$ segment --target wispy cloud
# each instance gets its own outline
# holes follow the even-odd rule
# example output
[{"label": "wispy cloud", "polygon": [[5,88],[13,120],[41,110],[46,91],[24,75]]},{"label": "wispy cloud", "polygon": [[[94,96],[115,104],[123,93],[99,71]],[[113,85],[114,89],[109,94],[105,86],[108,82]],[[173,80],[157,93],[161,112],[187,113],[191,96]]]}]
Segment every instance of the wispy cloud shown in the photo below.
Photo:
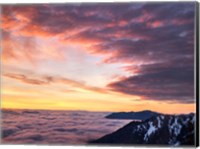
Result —
[{"label": "wispy cloud", "polygon": [[46,79],[46,81],[30,78],[29,78],[26,76],[22,74],[16,74],[9,73],[2,75],[9,78],[15,79],[28,84],[38,85],[42,85],[49,84],[49,81],[48,83]]},{"label": "wispy cloud", "polygon": [[[123,70],[131,73],[128,77],[124,77],[114,82],[110,82],[107,86],[110,90],[132,95],[139,95],[148,100],[173,101],[182,103],[189,102],[194,102],[194,63],[194,38],[195,2],[176,2],[174,3],[138,3],[116,4],[83,4],[78,5],[72,4],[65,5],[15,6],[3,6],[3,21],[2,25],[3,35],[3,59],[9,60],[14,59],[25,62],[31,60],[33,63],[39,60],[48,59],[63,59],[63,54],[57,47],[52,44],[50,39],[54,39],[62,45],[74,44],[81,45],[86,52],[92,55],[100,55],[104,57],[102,63],[110,64],[113,63],[127,64],[123,68]],[[22,75],[7,74],[7,77],[19,80],[27,84],[42,85],[46,85],[52,83],[60,83],[89,90],[100,92],[105,92],[105,90],[100,88],[88,86],[84,84],[70,79],[51,76],[47,76],[37,79]],[[50,40],[46,43],[49,47],[43,47],[35,42],[35,38],[42,40]]]},{"label": "wispy cloud", "polygon": [[[21,82],[26,84],[35,85],[46,85],[57,84],[61,84],[65,85],[72,88],[71,89],[67,91],[76,91],[72,89],[75,88],[80,88],[85,90],[97,92],[102,93],[107,93],[109,92],[105,89],[93,86],[89,86],[84,83],[85,82],[80,82],[70,79],[62,77],[57,76],[45,75],[30,75],[24,74],[8,73],[4,73],[3,76],[9,78],[20,81]],[[66,89],[64,91],[64,89],[60,91],[66,92]]]}]

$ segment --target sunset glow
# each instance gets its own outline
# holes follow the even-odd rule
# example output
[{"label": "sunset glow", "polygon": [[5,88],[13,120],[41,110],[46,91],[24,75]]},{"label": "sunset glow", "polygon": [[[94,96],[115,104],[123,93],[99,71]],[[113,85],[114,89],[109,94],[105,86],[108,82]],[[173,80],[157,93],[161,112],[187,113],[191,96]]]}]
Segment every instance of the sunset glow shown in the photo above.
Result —
[{"label": "sunset glow", "polygon": [[2,38],[1,42],[2,48],[1,58],[2,68],[1,76],[2,96],[2,108],[15,109],[34,109],[67,110],[108,111],[132,111],[151,110],[166,113],[184,113],[195,112],[194,81],[194,3],[187,4],[183,3],[178,5],[172,3],[167,4],[151,3],[116,4],[76,4],[58,5],[54,4],[34,5],[24,5],[2,6],[1,23]]}]

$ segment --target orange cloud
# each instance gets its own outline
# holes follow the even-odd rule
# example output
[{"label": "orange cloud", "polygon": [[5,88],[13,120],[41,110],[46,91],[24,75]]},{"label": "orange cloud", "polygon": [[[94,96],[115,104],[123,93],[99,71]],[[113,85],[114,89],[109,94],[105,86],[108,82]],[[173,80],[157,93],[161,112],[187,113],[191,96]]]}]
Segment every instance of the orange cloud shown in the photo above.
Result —
[{"label": "orange cloud", "polygon": [[40,44],[36,38],[28,37],[30,38],[25,38],[18,36],[13,36],[9,34],[7,36],[4,32],[5,35],[2,41],[2,62],[5,63],[21,64],[25,62],[27,63],[27,62],[33,65],[34,66],[42,60],[53,60],[60,61],[65,60],[65,58],[63,53],[64,51],[60,50],[63,48],[54,40],[53,42],[51,39],[43,41],[44,40],[40,39]]},{"label": "orange cloud", "polygon": [[33,24],[29,24],[27,25],[21,29],[18,33],[19,35],[31,37],[35,36],[44,37],[51,37],[52,35],[52,33],[49,33],[49,32],[44,29],[46,28],[40,28],[42,27]]},{"label": "orange cloud", "polygon": [[164,25],[164,22],[160,21],[152,21],[154,22],[149,22],[148,21],[147,26],[149,26],[153,28],[155,28],[160,27]]},{"label": "orange cloud", "polygon": [[[185,73],[187,68],[192,68],[193,64],[183,68],[187,63],[184,62],[186,57],[190,57],[190,61],[193,62],[193,53],[189,53],[187,49],[193,49],[193,42],[188,43],[188,39],[192,38],[193,34],[188,35],[177,39],[177,35],[185,31],[185,27],[179,27],[187,24],[187,32],[193,32],[194,14],[194,7],[183,5],[180,10],[176,5],[172,6],[167,4],[161,9],[157,9],[157,5],[150,6],[146,4],[137,10],[138,14],[131,10],[130,13],[119,13],[111,6],[107,7],[103,12],[107,11],[114,15],[105,15],[100,8],[94,14],[93,10],[97,7],[91,7],[91,10],[79,9],[73,6],[65,7],[50,6],[48,7],[41,6],[34,7],[30,6],[26,7],[14,6],[4,7],[2,28],[4,32],[9,32],[10,38],[3,38],[3,61],[15,60],[16,63],[21,61],[21,64],[25,62],[38,63],[44,60],[59,60],[64,58],[64,53],[60,52],[58,44],[62,42],[66,45],[79,45],[89,53],[102,55],[104,56],[103,63],[111,63],[132,64],[132,67],[126,68],[129,73],[133,67],[133,73],[138,73],[142,67],[140,64],[141,59],[146,62],[157,61],[171,61],[177,56],[177,61],[185,64],[179,66],[176,61],[171,66],[177,65],[177,69],[168,70],[176,76],[178,68]],[[88,86],[84,83],[78,82],[65,78],[50,76],[44,77],[38,76],[35,78],[31,76],[15,75],[17,76],[8,75],[6,76],[28,84],[40,85],[54,83],[59,83],[82,89],[91,91],[104,92],[104,89]],[[127,80],[128,89],[124,89],[124,82],[116,82],[112,87],[117,88],[118,93],[121,89],[126,94],[132,87],[137,80],[132,74]],[[149,94],[148,90],[144,89],[148,86],[145,84],[141,88],[142,96],[145,91]],[[142,72],[151,79],[151,73]],[[152,89],[154,87],[157,92],[157,87],[154,80]],[[177,16],[172,14],[175,12],[169,10],[177,10]],[[140,80],[138,86],[147,81]],[[157,72],[162,76],[166,70],[162,72]],[[188,75],[188,83],[191,77]],[[57,42],[51,41],[56,38]],[[134,68],[138,63],[139,67]],[[132,93],[135,95],[135,88]],[[144,69],[148,66],[143,65]],[[40,42],[34,42],[35,39]],[[124,7],[128,11],[128,7]],[[188,74],[192,74],[189,70]],[[158,92],[154,95],[158,96]],[[188,90],[189,85],[186,85]],[[163,22],[170,22],[165,24]],[[49,37],[47,38],[40,38],[42,37]],[[184,87],[185,85],[180,84]]]},{"label": "orange cloud", "polygon": [[[1,15],[2,20],[1,27],[3,30],[10,31],[14,31],[19,30],[29,23],[30,23],[32,18],[37,14],[37,12],[36,8],[32,7],[22,6],[14,7],[16,6],[3,6],[2,11],[2,17]],[[25,12],[27,13],[24,13]]]}]

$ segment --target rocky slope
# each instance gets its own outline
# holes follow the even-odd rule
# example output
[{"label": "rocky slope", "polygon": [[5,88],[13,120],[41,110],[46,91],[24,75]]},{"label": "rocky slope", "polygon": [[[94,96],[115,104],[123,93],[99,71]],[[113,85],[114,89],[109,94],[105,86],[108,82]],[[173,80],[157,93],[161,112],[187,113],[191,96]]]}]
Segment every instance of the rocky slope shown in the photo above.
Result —
[{"label": "rocky slope", "polygon": [[133,144],[140,145],[144,144],[155,145],[168,145],[173,146],[186,145],[190,145],[190,146],[195,144],[194,140],[195,140],[194,132],[195,120],[195,115],[193,114],[189,114],[187,115],[162,115],[156,116],[142,122],[132,122],[128,124],[122,128],[118,130],[99,139],[91,141],[90,143],[95,144],[130,144],[128,145]]}]

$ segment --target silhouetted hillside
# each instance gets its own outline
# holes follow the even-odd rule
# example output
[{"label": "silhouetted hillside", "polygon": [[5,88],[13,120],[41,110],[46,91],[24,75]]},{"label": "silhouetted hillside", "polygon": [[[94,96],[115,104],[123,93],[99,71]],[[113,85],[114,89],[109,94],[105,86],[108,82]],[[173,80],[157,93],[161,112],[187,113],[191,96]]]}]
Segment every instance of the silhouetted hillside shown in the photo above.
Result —
[{"label": "silhouetted hillside", "polygon": [[118,130],[99,139],[90,142],[90,143],[107,144],[148,144],[155,145],[153,144],[178,146],[181,145],[194,145],[194,135],[195,115],[193,114],[189,114],[187,115],[161,115],[153,117],[152,118],[142,122],[132,122],[123,127]]}]

